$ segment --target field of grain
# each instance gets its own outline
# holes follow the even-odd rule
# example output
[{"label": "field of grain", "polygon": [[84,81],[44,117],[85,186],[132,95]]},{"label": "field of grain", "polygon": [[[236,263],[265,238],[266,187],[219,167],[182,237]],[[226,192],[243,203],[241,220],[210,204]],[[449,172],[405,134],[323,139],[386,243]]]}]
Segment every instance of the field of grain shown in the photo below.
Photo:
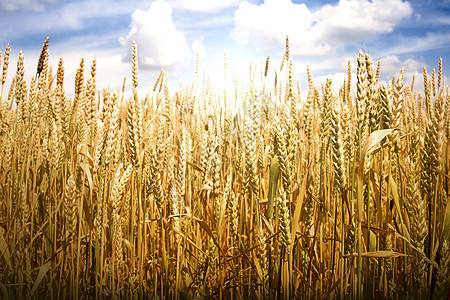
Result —
[{"label": "field of grain", "polygon": [[[288,41],[281,66],[272,66],[270,60],[249,66],[248,83],[242,84],[233,78],[228,78],[234,88],[218,91],[199,73],[190,85],[169,91],[167,73],[163,70],[145,98],[139,98],[137,48],[134,43],[130,92],[124,88],[96,90],[96,60],[88,68],[82,58],[76,75],[74,98],[67,96],[64,88],[74,83],[64,82],[64,63],[62,58],[54,73],[49,63],[49,43],[46,39],[38,62],[36,75],[27,81],[24,75],[24,55],[20,53],[14,78],[6,78],[10,49],[8,44],[3,52],[0,113],[0,298],[87,299],[117,298],[196,299],[405,299],[445,299],[449,293],[450,263],[450,213],[448,208],[450,153],[450,93],[443,81],[441,60],[437,71],[423,69],[424,92],[415,92],[414,82],[405,82],[402,69],[388,82],[380,81],[380,64],[375,65],[367,53],[359,52],[348,68],[348,76],[338,93],[332,93],[333,83],[330,79],[315,87],[309,67],[306,78],[294,79]],[[302,97],[298,79],[309,83],[307,95]],[[275,80],[268,80],[268,72],[275,75]]]}]

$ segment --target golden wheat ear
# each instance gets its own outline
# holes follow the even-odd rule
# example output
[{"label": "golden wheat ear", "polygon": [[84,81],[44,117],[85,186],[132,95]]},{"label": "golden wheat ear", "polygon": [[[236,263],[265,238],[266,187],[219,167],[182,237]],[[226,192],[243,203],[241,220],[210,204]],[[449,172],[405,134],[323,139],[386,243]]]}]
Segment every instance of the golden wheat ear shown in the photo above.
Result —
[{"label": "golden wheat ear", "polygon": [[39,58],[37,68],[37,76],[41,76],[40,75],[44,68],[44,64],[48,63],[48,57],[49,55],[48,50],[49,42],[49,38],[48,36],[44,42]]},{"label": "golden wheat ear", "polygon": [[[136,42],[131,47],[131,92],[126,94],[124,78],[114,93],[103,87],[98,94],[102,66],[95,58],[87,74],[83,57],[76,69],[73,100],[66,92],[64,60],[59,58],[55,82],[48,56],[49,39],[46,38],[38,62],[37,75],[26,81],[23,52],[19,54],[6,101],[0,101],[0,298],[174,298],[252,299],[397,298],[445,298],[448,291],[450,253],[448,239],[449,218],[448,188],[450,117],[450,99],[441,61],[438,68],[429,73],[423,68],[423,92],[414,90],[414,80],[408,72],[382,75],[379,61],[375,72],[371,55],[361,50],[356,56],[356,80],[352,79],[352,62],[348,62],[345,80],[327,78],[322,84],[313,78],[310,66],[306,68],[307,77],[296,79],[292,46],[287,37],[283,56],[281,69],[275,68],[273,85],[267,83],[270,57],[252,64],[241,79],[224,54],[224,80],[232,74],[233,87],[217,90],[208,74],[199,74],[197,58],[194,82],[175,89],[169,88],[167,72],[162,68],[144,99],[140,97],[145,82],[138,82],[138,56]],[[8,45],[3,53],[2,78],[2,98],[12,48]],[[301,97],[300,83],[307,84],[306,97]],[[339,87],[339,94],[333,92],[333,85]]]}]

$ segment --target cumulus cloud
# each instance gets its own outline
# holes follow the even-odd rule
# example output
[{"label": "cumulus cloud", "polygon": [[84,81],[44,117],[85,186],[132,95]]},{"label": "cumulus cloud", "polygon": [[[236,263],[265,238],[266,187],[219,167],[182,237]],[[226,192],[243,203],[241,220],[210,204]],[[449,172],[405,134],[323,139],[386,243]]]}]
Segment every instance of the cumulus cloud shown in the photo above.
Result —
[{"label": "cumulus cloud", "polygon": [[418,92],[423,92],[423,67],[427,65],[423,60],[410,58],[402,59],[396,55],[388,55],[380,59],[381,65],[381,72],[382,78],[380,79],[387,81],[391,80],[394,75],[398,77],[402,68],[404,71],[405,83],[410,85],[414,76],[415,83],[414,90]]},{"label": "cumulus cloud", "polygon": [[342,48],[351,43],[363,40],[368,40],[379,34],[391,32],[400,21],[412,14],[412,9],[410,4],[401,0],[362,0],[358,1],[350,0],[341,0],[335,5],[325,5],[313,13],[305,4],[296,4],[289,0],[266,0],[260,5],[255,5],[245,1],[241,3],[235,14],[235,29],[231,35],[239,42],[244,43],[250,42],[261,48],[271,48],[283,45],[286,35],[289,35],[292,54],[327,54]]},{"label": "cumulus cloud", "polygon": [[206,51],[202,41],[204,39],[197,39],[192,43],[191,47],[194,52],[194,53],[198,53],[199,56],[202,57],[206,55]]},{"label": "cumulus cloud", "polygon": [[[120,39],[121,45],[130,49],[132,42],[136,41],[138,48],[139,67],[145,69],[156,70],[162,68],[174,70],[179,67],[190,52],[186,39],[181,32],[177,30],[172,18],[172,8],[165,0],[157,0],[152,3],[150,8],[147,10],[136,9],[132,15],[131,28],[128,36]],[[131,61],[131,50],[124,58],[125,61]]]},{"label": "cumulus cloud", "polygon": [[381,71],[384,73],[390,74],[392,75],[400,72],[401,68],[403,68],[405,73],[409,73],[424,69],[423,68],[426,64],[422,61],[410,58],[402,60],[396,55],[389,55],[380,59],[381,65]]},{"label": "cumulus cloud", "polygon": [[210,13],[214,13],[230,7],[237,6],[241,0],[171,0],[170,3],[174,8],[194,11]]}]

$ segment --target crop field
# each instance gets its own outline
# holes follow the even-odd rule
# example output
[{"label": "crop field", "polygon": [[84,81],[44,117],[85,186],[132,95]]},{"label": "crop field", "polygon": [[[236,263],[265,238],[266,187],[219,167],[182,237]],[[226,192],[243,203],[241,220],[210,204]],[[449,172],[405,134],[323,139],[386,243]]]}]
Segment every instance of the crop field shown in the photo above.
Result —
[{"label": "crop field", "polygon": [[[348,62],[348,75],[340,87],[329,78],[317,86],[309,67],[306,78],[294,78],[288,40],[281,65],[272,66],[270,59],[250,65],[247,82],[243,83],[226,73],[231,88],[218,89],[196,68],[196,79],[176,90],[168,90],[168,72],[162,70],[146,97],[139,96],[137,44],[133,43],[130,86],[99,90],[96,85],[96,60],[89,64],[82,58],[74,82],[64,81],[64,60],[60,59],[58,66],[49,66],[49,41],[47,37],[38,60],[35,75],[24,77],[24,54],[17,57],[15,77],[7,78],[7,68],[13,68],[9,45],[3,50],[1,63],[0,128],[0,299],[345,299],[447,299],[450,285],[450,209],[448,205],[450,154],[450,93],[443,80],[441,59],[436,71],[423,69],[423,88],[405,81],[403,69],[387,82],[380,81],[380,63],[374,63],[367,52],[356,53],[354,61]],[[75,86],[74,96],[66,95],[65,88]],[[301,92],[299,82],[308,83],[307,92]]]}]

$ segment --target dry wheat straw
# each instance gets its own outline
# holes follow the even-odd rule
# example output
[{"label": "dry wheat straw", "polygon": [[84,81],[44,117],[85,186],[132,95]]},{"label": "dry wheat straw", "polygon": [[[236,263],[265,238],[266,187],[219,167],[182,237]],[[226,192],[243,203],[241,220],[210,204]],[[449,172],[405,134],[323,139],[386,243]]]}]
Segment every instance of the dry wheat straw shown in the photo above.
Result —
[{"label": "dry wheat straw", "polygon": [[[131,46],[131,97],[125,90],[126,79],[114,94],[107,89],[97,90],[97,63],[95,59],[86,77],[82,58],[75,77],[75,96],[72,100],[65,92],[64,63],[61,57],[55,75],[49,62],[49,41],[45,40],[37,66],[37,75],[26,81],[23,53],[19,54],[18,66],[7,97],[0,105],[0,289],[5,298],[30,298],[47,295],[51,298],[221,298],[225,299],[274,298],[312,299],[319,298],[445,298],[449,262],[445,209],[447,205],[448,178],[449,94],[443,82],[442,59],[430,78],[424,68],[424,93],[414,91],[414,83],[408,84],[402,71],[387,83],[380,81],[380,62],[375,72],[371,56],[362,51],[357,55],[356,84],[352,82],[352,68],[349,60],[346,77],[337,94],[333,93],[331,78],[315,87],[310,67],[306,69],[308,89],[306,98],[301,100],[300,81],[296,83],[288,37],[281,66],[275,70],[273,85],[268,83],[269,59],[249,65],[246,83],[242,83],[224,54],[223,80],[233,88],[218,91],[208,75],[199,71],[198,54],[194,81],[175,90],[169,89],[167,71],[161,70],[153,87],[143,99],[138,92],[138,60],[136,42]],[[3,59],[2,88],[5,84],[10,50],[8,45]],[[391,133],[383,141],[376,138],[393,128],[402,129]],[[275,215],[269,213],[275,204]]]}]

